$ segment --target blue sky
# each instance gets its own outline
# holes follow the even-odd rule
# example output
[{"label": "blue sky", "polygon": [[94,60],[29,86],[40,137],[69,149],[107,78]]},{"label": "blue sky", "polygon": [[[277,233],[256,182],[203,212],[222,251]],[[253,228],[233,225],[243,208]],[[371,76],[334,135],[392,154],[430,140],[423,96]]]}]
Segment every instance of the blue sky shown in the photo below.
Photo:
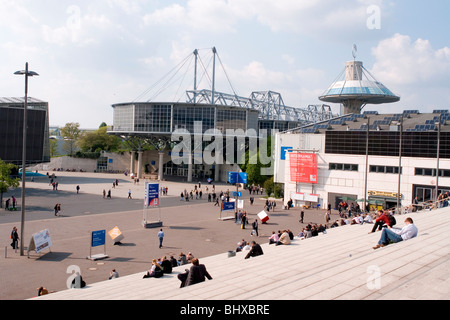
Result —
[{"label": "blue sky", "polygon": [[[220,63],[216,64],[216,90],[232,93],[227,77],[238,96],[248,97],[252,91],[275,91],[281,93],[286,105],[303,108],[311,104],[321,104],[318,98],[343,70],[346,61],[352,60],[352,45],[358,46],[358,58],[375,77],[401,98],[399,103],[378,106],[369,104],[364,110],[378,110],[382,112],[400,112],[404,109],[418,109],[422,112],[430,112],[434,109],[450,109],[450,49],[449,24],[450,0],[419,1],[349,0],[215,0],[157,1],[135,0],[83,0],[79,1],[51,0],[0,0],[0,96],[23,96],[23,78],[13,75],[14,71],[23,69],[26,61],[41,76],[30,79],[29,95],[50,102],[50,124],[62,126],[68,122],[79,122],[82,128],[96,128],[102,121],[112,125],[113,111],[111,104],[134,100],[149,89],[154,89],[139,100],[168,101],[185,101],[184,91],[192,88],[193,71],[187,68],[179,71],[180,81],[172,83],[161,94],[154,96],[160,87],[154,85],[198,47],[205,66],[210,60],[212,47],[216,47],[225,72]],[[203,81],[199,88],[210,88],[210,83]],[[339,106],[332,104],[333,110],[339,113]]]}]

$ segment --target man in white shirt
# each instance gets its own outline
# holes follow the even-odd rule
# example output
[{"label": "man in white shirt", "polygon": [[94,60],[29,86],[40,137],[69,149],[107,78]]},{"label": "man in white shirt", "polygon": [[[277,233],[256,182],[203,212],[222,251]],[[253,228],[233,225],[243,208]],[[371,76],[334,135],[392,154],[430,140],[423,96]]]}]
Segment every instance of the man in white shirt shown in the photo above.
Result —
[{"label": "man in white shirt", "polygon": [[160,229],[160,232],[159,230],[157,237],[158,235],[159,241],[159,248],[163,247],[162,246],[164,235],[164,233],[162,229]]},{"label": "man in white shirt", "polygon": [[397,229],[393,229],[389,226],[383,229],[380,239],[377,245],[372,249],[377,249],[383,247],[387,245],[391,242],[394,243],[410,239],[416,237],[418,233],[418,229],[414,224],[412,219],[408,217],[405,220],[405,226],[401,230]]}]

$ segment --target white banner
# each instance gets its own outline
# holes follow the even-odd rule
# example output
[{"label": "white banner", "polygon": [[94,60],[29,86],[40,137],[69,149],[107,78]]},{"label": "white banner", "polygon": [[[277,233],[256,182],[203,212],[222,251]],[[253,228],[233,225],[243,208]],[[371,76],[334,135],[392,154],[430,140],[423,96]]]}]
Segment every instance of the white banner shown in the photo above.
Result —
[{"label": "white banner", "polygon": [[48,228],[32,235],[32,240],[34,243],[34,248],[37,254],[43,250],[48,248],[52,246],[52,243]]}]

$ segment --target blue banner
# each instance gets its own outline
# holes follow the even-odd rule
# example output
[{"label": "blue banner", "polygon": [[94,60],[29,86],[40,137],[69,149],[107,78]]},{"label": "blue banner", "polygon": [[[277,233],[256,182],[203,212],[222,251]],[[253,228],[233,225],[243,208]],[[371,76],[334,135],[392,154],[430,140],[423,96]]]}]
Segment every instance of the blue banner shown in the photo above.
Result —
[{"label": "blue banner", "polygon": [[106,231],[104,230],[96,230],[98,231],[93,231],[91,237],[91,246],[94,247],[102,245],[105,245],[105,237]]},{"label": "blue banner", "polygon": [[223,202],[222,205],[222,210],[220,211],[227,211],[234,210],[235,206],[235,202]]},{"label": "blue banner", "polygon": [[146,206],[150,206],[155,207],[159,206],[159,184],[152,184],[147,182],[145,186],[144,205]]},{"label": "blue banner", "polygon": [[229,172],[228,175],[228,182],[231,184],[240,183],[247,184],[247,173],[243,172]]}]

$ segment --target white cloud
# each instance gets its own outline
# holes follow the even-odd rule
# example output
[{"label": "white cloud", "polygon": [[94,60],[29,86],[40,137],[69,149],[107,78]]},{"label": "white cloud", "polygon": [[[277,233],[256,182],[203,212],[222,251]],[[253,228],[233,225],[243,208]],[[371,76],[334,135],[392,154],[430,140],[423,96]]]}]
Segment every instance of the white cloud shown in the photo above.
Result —
[{"label": "white cloud", "polygon": [[372,54],[376,57],[376,61],[372,69],[373,73],[386,82],[398,85],[419,84],[437,84],[445,79],[447,86],[450,82],[450,48],[446,47],[436,50],[433,48],[429,40],[419,39],[412,41],[408,35],[395,34],[395,35],[380,42],[378,46],[372,50]]},{"label": "white cloud", "polygon": [[[430,112],[434,109],[445,108],[449,108],[450,98],[450,93],[447,86],[450,82],[450,49],[448,46],[438,49],[434,49],[430,41],[419,38],[413,41],[410,36],[399,34],[395,34],[390,38],[380,41],[377,47],[373,48],[372,53],[376,60],[371,70],[372,74],[396,94],[401,95],[401,101],[395,105],[413,109],[421,109]],[[390,113],[389,105],[384,105],[378,110],[384,110]]]}]

